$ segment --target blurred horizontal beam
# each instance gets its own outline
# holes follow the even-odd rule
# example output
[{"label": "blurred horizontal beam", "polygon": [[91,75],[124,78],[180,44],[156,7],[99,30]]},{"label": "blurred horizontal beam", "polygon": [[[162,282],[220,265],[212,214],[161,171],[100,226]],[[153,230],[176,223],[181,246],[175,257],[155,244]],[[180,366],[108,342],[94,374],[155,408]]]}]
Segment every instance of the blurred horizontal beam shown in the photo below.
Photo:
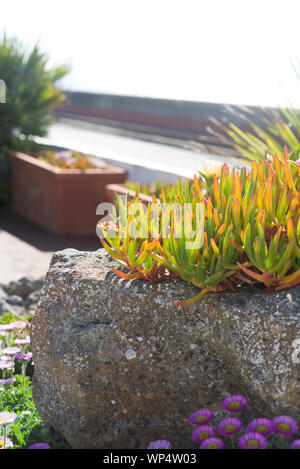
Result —
[{"label": "blurred horizontal beam", "polygon": [[128,130],[186,140],[194,140],[218,145],[218,140],[210,133],[208,128],[212,126],[211,118],[223,123],[232,121],[244,130],[249,130],[249,125],[242,115],[246,109],[251,115],[251,121],[264,127],[263,117],[264,109],[257,107],[247,107],[224,104],[164,99],[160,99],[140,97],[65,91],[66,99],[62,106],[54,112],[57,117],[70,117]]}]

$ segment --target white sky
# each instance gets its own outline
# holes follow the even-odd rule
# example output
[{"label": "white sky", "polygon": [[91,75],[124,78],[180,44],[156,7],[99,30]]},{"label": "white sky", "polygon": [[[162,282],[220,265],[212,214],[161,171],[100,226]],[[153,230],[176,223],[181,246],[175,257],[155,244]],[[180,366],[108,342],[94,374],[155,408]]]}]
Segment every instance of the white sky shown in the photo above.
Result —
[{"label": "white sky", "polygon": [[64,83],[65,88],[77,90],[215,102],[269,105],[285,104],[288,96],[293,105],[300,108],[300,84],[288,60],[288,54],[300,57],[300,0],[92,0],[0,0],[0,30],[15,35],[30,46],[38,39],[43,49],[49,53],[55,63],[66,62],[72,66],[72,72]]}]

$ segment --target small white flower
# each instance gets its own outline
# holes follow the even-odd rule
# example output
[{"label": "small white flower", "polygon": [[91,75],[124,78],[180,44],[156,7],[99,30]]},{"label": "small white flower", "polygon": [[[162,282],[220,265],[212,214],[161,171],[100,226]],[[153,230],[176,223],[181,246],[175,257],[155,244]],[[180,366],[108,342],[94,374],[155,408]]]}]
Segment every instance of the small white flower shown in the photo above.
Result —
[{"label": "small white flower", "polygon": [[265,157],[271,164],[273,161],[273,157],[270,153],[266,152]]},{"label": "small white flower", "polygon": [[206,160],[204,166],[204,172],[207,177],[210,177],[215,175],[218,177],[222,176],[221,175],[221,173],[222,165],[218,162],[214,160]]}]

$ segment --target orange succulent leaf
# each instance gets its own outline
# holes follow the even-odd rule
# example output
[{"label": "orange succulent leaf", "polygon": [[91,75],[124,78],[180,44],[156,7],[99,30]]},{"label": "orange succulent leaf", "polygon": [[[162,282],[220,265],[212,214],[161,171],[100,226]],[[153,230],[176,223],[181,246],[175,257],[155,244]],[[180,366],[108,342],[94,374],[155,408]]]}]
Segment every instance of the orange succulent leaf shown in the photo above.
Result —
[{"label": "orange succulent leaf", "polygon": [[290,288],[299,284],[300,284],[300,269],[294,273],[288,276],[281,280],[279,284],[274,290],[280,290],[288,288]]},{"label": "orange succulent leaf", "polygon": [[140,274],[139,272],[130,274],[127,274],[114,268],[112,268],[113,272],[115,273],[122,278],[127,279],[127,280],[136,278],[140,276]]},{"label": "orange succulent leaf", "polygon": [[245,273],[259,282],[263,282],[263,278],[262,274],[259,274],[255,272],[250,269],[247,268],[243,265],[238,262],[237,263],[237,264],[244,273]]}]

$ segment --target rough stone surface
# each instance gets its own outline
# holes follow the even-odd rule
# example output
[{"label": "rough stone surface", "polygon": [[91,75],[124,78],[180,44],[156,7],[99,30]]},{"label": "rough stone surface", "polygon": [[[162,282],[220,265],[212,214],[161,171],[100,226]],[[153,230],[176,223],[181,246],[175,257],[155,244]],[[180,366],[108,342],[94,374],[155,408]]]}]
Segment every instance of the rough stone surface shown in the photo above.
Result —
[{"label": "rough stone surface", "polygon": [[2,299],[6,299],[8,295],[7,294],[5,290],[3,285],[0,285],[0,298]]},{"label": "rough stone surface", "polygon": [[22,306],[23,300],[23,298],[17,295],[10,295],[12,296],[7,296],[6,301],[9,304],[15,306]]},{"label": "rough stone surface", "polygon": [[181,281],[153,285],[139,280],[126,281],[119,278],[110,270],[114,263],[102,249],[93,253],[66,250],[54,254],[31,326],[31,340],[35,369],[33,391],[34,401],[42,418],[63,434],[73,448],[145,448],[151,440],[166,438],[171,440],[176,448],[196,447],[190,440],[191,427],[187,422],[188,414],[202,407],[209,407],[218,412],[222,400],[231,393],[243,393],[249,398],[250,404],[247,417],[287,414],[300,420],[300,287],[267,295],[263,289],[241,289],[234,293],[207,296],[200,303],[187,307],[176,307],[174,301],[190,297],[197,293],[197,289]]},{"label": "rough stone surface", "polygon": [[38,302],[39,297],[40,293],[40,290],[36,290],[29,294],[24,301],[25,306],[28,307],[32,305],[36,305]]},{"label": "rough stone surface", "polygon": [[14,307],[6,301],[6,297],[1,297],[0,295],[0,315],[7,312],[8,313],[14,313],[15,311]]},{"label": "rough stone surface", "polygon": [[32,277],[23,277],[16,281],[12,281],[6,285],[1,283],[0,288],[0,316],[4,313],[11,313],[21,317],[27,314],[34,314],[36,310],[41,288],[45,277],[38,278],[36,279]]},{"label": "rough stone surface", "polygon": [[31,277],[23,277],[18,280],[10,282],[7,286],[2,286],[5,290],[7,294],[11,296],[14,295],[20,296],[24,299],[28,297],[31,293],[37,290],[40,290],[43,284],[44,277],[38,279]]}]

